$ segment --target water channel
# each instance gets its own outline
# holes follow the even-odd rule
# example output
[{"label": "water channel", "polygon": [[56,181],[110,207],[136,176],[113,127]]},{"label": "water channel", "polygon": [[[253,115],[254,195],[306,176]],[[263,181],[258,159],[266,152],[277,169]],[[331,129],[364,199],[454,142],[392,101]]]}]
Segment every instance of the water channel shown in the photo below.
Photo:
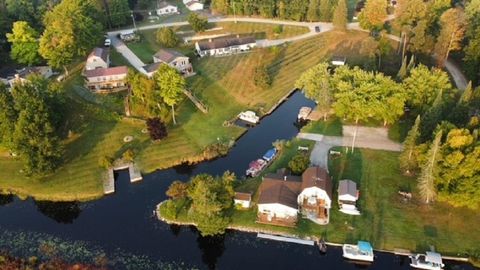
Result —
[{"label": "water channel", "polygon": [[[229,231],[223,236],[202,238],[195,228],[172,226],[163,223],[151,216],[156,204],[165,199],[165,191],[173,180],[188,180],[191,175],[200,173],[221,174],[226,170],[234,171],[238,176],[243,174],[250,161],[259,157],[278,139],[290,139],[299,132],[295,124],[297,112],[303,106],[314,106],[313,102],[305,98],[300,92],[296,92],[270,115],[262,119],[261,123],[242,136],[227,156],[193,166],[182,166],[145,175],[143,181],[133,184],[129,182],[127,171],[116,174],[116,193],[96,201],[85,203],[64,203],[36,202],[31,199],[21,200],[13,196],[0,196],[0,249],[6,249],[19,256],[28,256],[35,255],[39,243],[53,243],[58,246],[59,252],[69,260],[91,262],[102,254],[106,255],[111,269],[307,269],[355,269],[359,268],[378,269],[409,269],[407,258],[385,253],[378,253],[374,263],[369,266],[361,266],[342,260],[340,248],[329,248],[328,253],[322,257],[315,247],[258,239],[255,234]],[[447,262],[447,269],[474,269],[471,265]]]}]

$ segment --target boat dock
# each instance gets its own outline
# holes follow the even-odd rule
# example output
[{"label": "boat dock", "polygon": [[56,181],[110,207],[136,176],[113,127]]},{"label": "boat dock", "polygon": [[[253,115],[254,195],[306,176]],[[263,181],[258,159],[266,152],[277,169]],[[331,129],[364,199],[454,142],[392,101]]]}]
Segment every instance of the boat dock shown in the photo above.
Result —
[{"label": "boat dock", "polygon": [[115,181],[114,172],[117,171],[121,170],[128,169],[129,173],[130,181],[131,183],[143,180],[143,178],[140,172],[137,167],[135,167],[133,163],[128,163],[126,164],[121,164],[116,166],[112,168],[109,168],[104,179],[103,184],[104,190],[104,194],[110,194],[115,192]]},{"label": "boat dock", "polygon": [[314,246],[315,242],[312,240],[305,240],[297,238],[287,237],[282,236],[259,233],[258,232],[257,237],[260,238],[272,240],[286,242],[301,244],[306,245]]}]

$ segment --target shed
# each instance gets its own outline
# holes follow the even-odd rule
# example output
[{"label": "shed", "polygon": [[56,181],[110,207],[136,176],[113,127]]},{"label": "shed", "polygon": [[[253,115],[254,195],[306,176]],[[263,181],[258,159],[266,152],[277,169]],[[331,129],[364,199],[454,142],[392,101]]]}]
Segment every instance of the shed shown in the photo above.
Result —
[{"label": "shed", "polygon": [[351,180],[341,180],[339,181],[338,194],[338,199],[339,201],[350,202],[356,202],[358,199],[358,193],[357,186],[355,182]]},{"label": "shed", "polygon": [[250,208],[251,204],[251,193],[235,192],[234,201],[234,203],[235,205],[239,205],[243,208]]},{"label": "shed", "polygon": [[333,56],[331,60],[331,64],[335,66],[342,66],[346,64],[346,57],[338,56]]}]

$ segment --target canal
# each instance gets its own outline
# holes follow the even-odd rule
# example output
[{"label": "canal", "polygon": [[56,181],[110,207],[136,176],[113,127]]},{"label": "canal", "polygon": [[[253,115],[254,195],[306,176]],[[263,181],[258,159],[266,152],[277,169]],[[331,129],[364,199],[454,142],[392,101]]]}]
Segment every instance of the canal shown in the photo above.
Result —
[{"label": "canal", "polygon": [[[55,245],[58,255],[69,260],[91,262],[103,256],[107,258],[110,269],[309,269],[354,269],[358,268],[379,269],[409,269],[408,260],[389,254],[378,253],[375,263],[369,266],[358,266],[342,259],[340,248],[329,248],[327,255],[321,256],[315,247],[258,239],[255,234],[230,231],[220,237],[201,237],[195,228],[172,226],[162,223],[152,216],[152,212],[160,201],[166,199],[165,191],[173,180],[188,180],[190,176],[200,173],[221,174],[226,170],[232,171],[242,176],[250,161],[256,159],[272,146],[272,142],[278,139],[290,139],[299,132],[295,123],[297,112],[303,106],[314,106],[313,102],[305,98],[300,92],[296,92],[277,109],[239,139],[227,156],[192,166],[182,166],[145,175],[142,182],[130,184],[127,172],[119,172],[116,176],[116,193],[96,201],[84,203],[66,203],[36,202],[31,199],[21,200],[13,196],[4,196],[0,198],[0,249],[6,249],[18,256],[42,255],[37,252],[39,245]],[[475,269],[467,264],[450,264],[453,269]]]}]

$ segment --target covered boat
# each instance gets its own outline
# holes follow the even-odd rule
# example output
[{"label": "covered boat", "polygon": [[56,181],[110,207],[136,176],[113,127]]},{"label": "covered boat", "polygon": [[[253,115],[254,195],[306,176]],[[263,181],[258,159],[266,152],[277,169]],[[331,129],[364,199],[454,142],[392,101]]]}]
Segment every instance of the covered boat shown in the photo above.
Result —
[{"label": "covered boat", "polygon": [[272,161],[275,157],[277,153],[277,149],[275,148],[268,150],[263,156],[262,158],[266,161],[268,162]]},{"label": "covered boat", "polygon": [[244,121],[253,124],[257,124],[259,121],[259,117],[254,113],[256,112],[250,111],[244,111],[246,112],[242,112],[238,115],[239,119],[240,119]]},{"label": "covered boat", "polygon": [[418,269],[435,270],[441,270],[444,266],[441,255],[438,253],[429,251],[424,254],[417,254],[409,257],[411,261],[410,266],[411,266]]},{"label": "covered boat", "polygon": [[370,243],[365,241],[358,241],[357,245],[344,244],[343,247],[343,257],[347,259],[354,260],[358,261],[373,262],[374,258],[373,249]]},{"label": "covered boat", "polygon": [[266,161],[262,159],[260,159],[250,162],[249,167],[249,169],[247,169],[246,174],[248,176],[255,177],[259,175],[262,170],[266,167],[267,163]]},{"label": "covered boat", "polygon": [[313,108],[307,107],[301,107],[301,108],[297,116],[297,119],[300,121],[307,120],[309,114],[311,113],[312,109]]}]

